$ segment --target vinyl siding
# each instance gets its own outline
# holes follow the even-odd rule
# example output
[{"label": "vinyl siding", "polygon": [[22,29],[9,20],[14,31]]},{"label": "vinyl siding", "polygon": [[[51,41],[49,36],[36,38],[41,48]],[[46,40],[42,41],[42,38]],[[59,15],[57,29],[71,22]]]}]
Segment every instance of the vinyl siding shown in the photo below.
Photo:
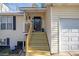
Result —
[{"label": "vinyl siding", "polygon": [[62,18],[79,18],[79,7],[77,6],[65,6],[61,5],[63,6],[53,6],[52,9],[52,13],[51,18],[52,16],[51,21],[51,53],[58,53],[59,49],[59,29],[60,25],[59,27],[59,22],[61,19]]},{"label": "vinyl siding", "polygon": [[24,33],[23,35],[24,29],[24,21],[25,23],[24,18],[23,16],[16,16],[16,30],[0,30],[0,38],[4,39],[8,37],[10,38],[10,48],[13,49],[15,48],[15,45],[17,45],[17,41],[24,41],[25,40],[24,37]]}]

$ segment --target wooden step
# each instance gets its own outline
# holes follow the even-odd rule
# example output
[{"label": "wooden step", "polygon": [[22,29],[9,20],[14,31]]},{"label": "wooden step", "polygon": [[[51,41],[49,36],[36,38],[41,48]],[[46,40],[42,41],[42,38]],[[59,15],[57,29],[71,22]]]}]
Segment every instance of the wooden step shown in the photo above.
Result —
[{"label": "wooden step", "polygon": [[38,47],[31,46],[29,47],[33,49],[31,50],[35,49],[33,50],[40,50],[45,51],[49,51],[49,49],[46,45],[46,47],[40,47],[42,48]]},{"label": "wooden step", "polygon": [[43,47],[47,46],[48,48],[48,44],[33,44],[28,46],[36,46],[41,48],[42,47]]},{"label": "wooden step", "polygon": [[44,35],[46,33],[32,33],[32,35]]},{"label": "wooden step", "polygon": [[39,35],[32,35],[32,38],[36,37],[37,38],[46,38],[46,36],[42,35],[37,36]]},{"label": "wooden step", "polygon": [[36,46],[48,46],[48,44],[42,44],[38,43],[40,44],[31,44],[29,45]]},{"label": "wooden step", "polygon": [[45,40],[48,41],[46,39],[48,38],[44,38],[32,37],[31,40],[43,40],[41,41]]},{"label": "wooden step", "polygon": [[37,41],[42,40],[46,40],[47,42],[47,38],[38,38],[34,37],[30,39],[33,40],[39,40]]},{"label": "wooden step", "polygon": [[31,56],[50,56],[50,52],[48,50],[46,51],[45,49],[43,50],[32,49],[28,51],[28,54]]},{"label": "wooden step", "polygon": [[38,45],[30,45],[30,47],[40,47],[38,48],[44,47],[48,47],[48,45],[40,45],[42,46]]},{"label": "wooden step", "polygon": [[42,47],[40,48],[40,46],[34,46],[30,46],[30,48],[35,49],[44,49],[48,50],[47,49],[49,50],[49,47],[47,46],[41,46]]},{"label": "wooden step", "polygon": [[44,36],[33,36],[32,34],[32,38],[44,39],[45,38],[46,40],[46,37]]},{"label": "wooden step", "polygon": [[[31,48],[35,47],[33,48],[40,48],[40,46],[30,46]],[[41,48],[48,48],[48,46],[41,46]]]},{"label": "wooden step", "polygon": [[38,47],[32,47],[34,46],[30,47],[33,49],[31,50],[36,50],[45,51],[49,51],[49,49],[46,45],[46,47],[40,47],[42,48]]},{"label": "wooden step", "polygon": [[32,34],[45,34],[45,32],[32,32]]},{"label": "wooden step", "polygon": [[44,42],[30,42],[30,45],[48,45],[48,43]]},{"label": "wooden step", "polygon": [[41,40],[39,39],[45,40],[43,39],[47,40],[47,37],[45,36],[33,36],[33,34],[31,38],[33,39],[31,40],[35,39],[34,40],[36,39]]},{"label": "wooden step", "polygon": [[39,43],[37,44],[41,43],[45,43],[48,44],[48,42],[44,40],[34,40],[30,41],[31,45],[33,43]]},{"label": "wooden step", "polygon": [[50,56],[50,52],[29,52],[29,56]]},{"label": "wooden step", "polygon": [[32,35],[32,37],[34,37],[45,38],[47,36],[41,35],[37,36],[39,35]]}]

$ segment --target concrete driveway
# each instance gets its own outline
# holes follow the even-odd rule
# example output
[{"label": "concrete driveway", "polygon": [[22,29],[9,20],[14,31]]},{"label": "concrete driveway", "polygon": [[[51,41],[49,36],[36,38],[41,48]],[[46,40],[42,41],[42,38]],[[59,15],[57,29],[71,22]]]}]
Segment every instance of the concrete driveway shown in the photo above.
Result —
[{"label": "concrete driveway", "polygon": [[63,52],[52,54],[52,56],[79,56],[79,51],[71,51],[67,52]]}]

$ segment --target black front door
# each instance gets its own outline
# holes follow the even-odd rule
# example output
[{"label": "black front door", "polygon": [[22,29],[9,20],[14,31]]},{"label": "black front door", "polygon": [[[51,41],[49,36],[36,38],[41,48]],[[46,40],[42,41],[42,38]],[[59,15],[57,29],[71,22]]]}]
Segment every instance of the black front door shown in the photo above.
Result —
[{"label": "black front door", "polygon": [[34,21],[33,19],[34,23],[33,26],[34,24],[34,30],[37,31],[41,31],[41,26],[42,22],[41,21],[41,17],[34,17]]}]

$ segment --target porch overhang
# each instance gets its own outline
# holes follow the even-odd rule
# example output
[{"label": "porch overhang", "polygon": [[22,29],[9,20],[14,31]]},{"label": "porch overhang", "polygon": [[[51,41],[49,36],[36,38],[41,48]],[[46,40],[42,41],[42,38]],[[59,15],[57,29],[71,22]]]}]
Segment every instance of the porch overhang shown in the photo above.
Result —
[{"label": "porch overhang", "polygon": [[29,12],[46,12],[46,8],[42,8],[30,7],[20,7],[21,12],[22,11]]}]

